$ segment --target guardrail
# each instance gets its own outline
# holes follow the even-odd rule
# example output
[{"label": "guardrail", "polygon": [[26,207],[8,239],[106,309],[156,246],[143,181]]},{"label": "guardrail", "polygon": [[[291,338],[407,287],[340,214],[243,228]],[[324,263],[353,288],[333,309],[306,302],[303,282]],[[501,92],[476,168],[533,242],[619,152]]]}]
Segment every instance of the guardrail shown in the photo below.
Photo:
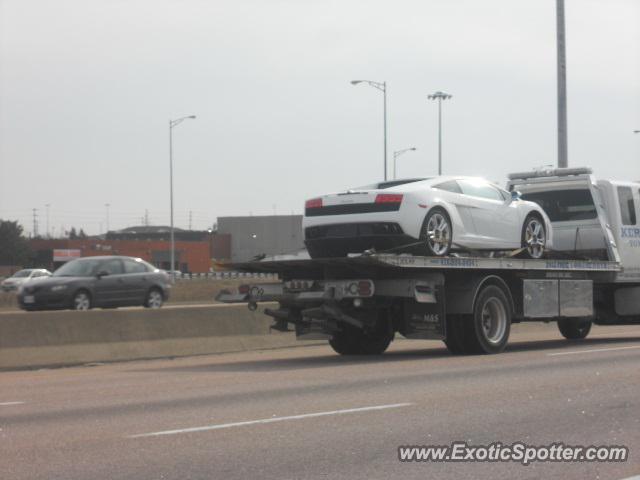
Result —
[{"label": "guardrail", "polygon": [[176,274],[175,277],[176,280],[202,280],[200,279],[213,280],[240,279],[244,278],[249,279],[278,280],[278,274],[258,273],[253,273],[233,271],[226,271],[224,272],[191,273],[184,273],[180,275]]}]

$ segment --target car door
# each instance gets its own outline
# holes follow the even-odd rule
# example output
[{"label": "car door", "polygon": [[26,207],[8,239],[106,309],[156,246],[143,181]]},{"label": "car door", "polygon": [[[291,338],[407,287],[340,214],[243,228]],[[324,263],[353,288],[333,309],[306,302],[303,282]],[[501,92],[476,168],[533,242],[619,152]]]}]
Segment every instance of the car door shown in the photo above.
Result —
[{"label": "car door", "polygon": [[463,195],[460,186],[456,180],[448,180],[430,187],[437,192],[436,199],[440,199],[446,203],[454,206],[462,223],[463,231],[455,231],[454,234],[456,239],[466,244],[474,241],[474,238],[477,234],[476,228],[474,222],[472,211],[476,206],[475,199],[466,195]]},{"label": "car door", "polygon": [[97,306],[121,306],[126,304],[126,286],[124,278],[124,271],[121,259],[117,258],[112,258],[102,262],[97,270],[98,276],[95,282],[94,293]]},{"label": "car door", "polygon": [[499,189],[487,182],[479,180],[466,179],[458,181],[464,195],[468,196],[473,199],[473,207],[471,211],[478,236],[487,247],[516,248],[520,245],[521,237],[520,215],[516,204]]},{"label": "car door", "polygon": [[150,273],[147,267],[143,262],[133,259],[123,258],[124,274],[124,279],[126,291],[126,300],[129,305],[140,305],[144,302],[150,283],[149,277]]}]

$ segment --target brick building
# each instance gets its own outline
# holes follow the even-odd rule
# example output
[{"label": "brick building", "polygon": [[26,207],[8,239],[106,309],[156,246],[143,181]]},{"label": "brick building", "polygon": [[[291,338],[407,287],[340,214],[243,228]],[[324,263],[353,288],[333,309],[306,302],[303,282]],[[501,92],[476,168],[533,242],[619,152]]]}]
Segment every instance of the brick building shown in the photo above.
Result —
[{"label": "brick building", "polygon": [[[122,255],[142,258],[159,268],[170,269],[170,242],[165,240],[109,240],[96,237],[80,239],[34,239],[29,242],[36,256],[35,265],[52,270],[58,267],[63,263],[73,258],[80,257],[103,255]],[[211,266],[210,241],[192,241],[176,240],[175,245],[176,266],[180,271],[198,273],[208,272]]]}]

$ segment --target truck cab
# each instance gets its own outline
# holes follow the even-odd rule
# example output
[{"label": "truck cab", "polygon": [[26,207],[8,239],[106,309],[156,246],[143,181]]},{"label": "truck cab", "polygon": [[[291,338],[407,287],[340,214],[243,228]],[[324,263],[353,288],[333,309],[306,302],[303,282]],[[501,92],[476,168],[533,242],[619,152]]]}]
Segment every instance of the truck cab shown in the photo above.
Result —
[{"label": "truck cab", "polygon": [[590,168],[544,170],[511,174],[507,186],[510,191],[518,191],[523,199],[539,203],[550,218],[554,232],[554,255],[566,258],[582,258],[588,260],[611,260],[619,263],[621,268],[615,277],[615,281],[608,288],[597,291],[595,301],[598,320],[604,323],[611,323],[635,319],[640,315],[640,273],[640,182],[595,179]]},{"label": "truck cab", "polygon": [[543,208],[551,220],[554,233],[554,250],[557,254],[571,258],[598,259],[619,261],[624,267],[619,280],[640,281],[640,182],[605,180],[596,179],[589,168],[573,168],[571,169],[558,169],[511,174],[507,186],[510,191],[518,191],[523,199],[536,202]]}]

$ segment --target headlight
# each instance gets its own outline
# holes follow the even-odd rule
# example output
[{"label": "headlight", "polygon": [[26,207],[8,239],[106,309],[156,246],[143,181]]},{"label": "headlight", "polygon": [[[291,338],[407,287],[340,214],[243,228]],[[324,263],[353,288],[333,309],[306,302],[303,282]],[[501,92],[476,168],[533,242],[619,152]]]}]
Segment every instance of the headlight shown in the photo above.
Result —
[{"label": "headlight", "polygon": [[51,287],[51,291],[59,291],[67,289],[69,287],[66,285],[59,285]]}]

